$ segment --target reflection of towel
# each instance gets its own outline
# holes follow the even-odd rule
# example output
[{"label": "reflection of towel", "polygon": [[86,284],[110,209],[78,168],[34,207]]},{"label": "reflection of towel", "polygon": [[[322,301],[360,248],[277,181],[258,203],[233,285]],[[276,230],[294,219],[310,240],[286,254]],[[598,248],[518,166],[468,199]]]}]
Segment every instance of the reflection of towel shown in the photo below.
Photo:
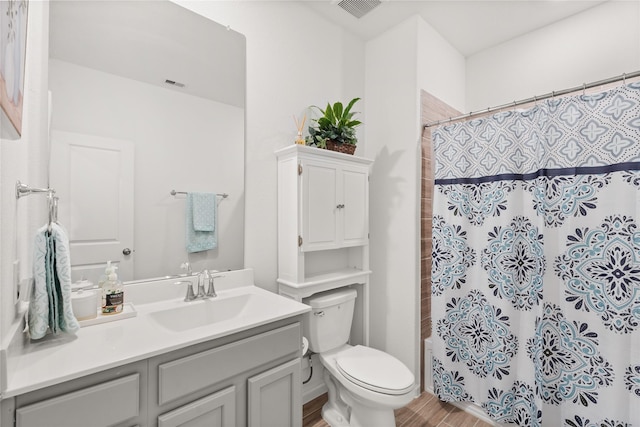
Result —
[{"label": "reflection of towel", "polygon": [[215,193],[190,193],[191,201],[191,206],[193,218],[193,226],[195,231],[215,231],[215,226],[217,197]]},{"label": "reflection of towel", "polygon": [[52,224],[50,234],[45,226],[38,230],[35,240],[33,266],[35,283],[31,293],[28,315],[29,336],[33,339],[43,338],[48,330],[55,334],[62,332],[73,333],[79,329],[79,325],[72,312],[71,299],[71,271],[69,253],[69,243],[65,232],[58,224]]},{"label": "reflection of towel", "polygon": [[186,248],[188,253],[198,252],[216,248],[217,246],[217,231],[215,226],[217,219],[217,198],[215,193],[188,193],[186,207]]}]

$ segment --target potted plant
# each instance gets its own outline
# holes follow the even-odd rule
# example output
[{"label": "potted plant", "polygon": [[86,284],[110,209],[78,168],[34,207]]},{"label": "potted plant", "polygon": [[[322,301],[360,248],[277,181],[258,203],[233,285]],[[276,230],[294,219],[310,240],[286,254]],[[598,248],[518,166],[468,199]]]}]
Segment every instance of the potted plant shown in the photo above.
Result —
[{"label": "potted plant", "polygon": [[318,147],[349,154],[353,154],[356,148],[357,140],[355,133],[355,128],[362,123],[352,118],[357,113],[351,111],[353,105],[361,98],[353,98],[345,108],[341,102],[335,102],[332,106],[329,102],[326,108],[322,109],[316,106],[311,106],[321,112],[322,116],[317,119],[314,119],[315,125],[308,128],[309,132],[307,139],[307,144]]}]

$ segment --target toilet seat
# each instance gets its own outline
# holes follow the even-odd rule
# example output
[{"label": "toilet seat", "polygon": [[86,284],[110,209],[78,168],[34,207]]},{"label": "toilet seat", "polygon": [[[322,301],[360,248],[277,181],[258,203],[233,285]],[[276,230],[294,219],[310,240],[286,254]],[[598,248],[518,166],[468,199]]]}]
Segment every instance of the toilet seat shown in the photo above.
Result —
[{"label": "toilet seat", "polygon": [[401,395],[410,391],[414,386],[414,376],[403,363],[394,357],[384,352],[368,347],[357,345],[339,353],[336,357],[336,365],[340,373],[348,380],[366,389],[380,393],[394,395]]}]

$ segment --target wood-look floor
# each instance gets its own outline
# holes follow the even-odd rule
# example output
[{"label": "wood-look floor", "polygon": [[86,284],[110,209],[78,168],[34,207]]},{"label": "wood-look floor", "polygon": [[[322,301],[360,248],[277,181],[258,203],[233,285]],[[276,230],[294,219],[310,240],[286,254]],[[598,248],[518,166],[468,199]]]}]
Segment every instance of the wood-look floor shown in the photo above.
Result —
[{"label": "wood-look floor", "polygon": [[[467,413],[452,405],[442,402],[436,397],[429,393],[424,393],[415,399],[407,406],[395,411],[396,427],[491,427],[491,425]],[[303,405],[303,427],[330,427],[321,417],[321,411],[322,405],[327,401],[327,395],[325,394]]]}]

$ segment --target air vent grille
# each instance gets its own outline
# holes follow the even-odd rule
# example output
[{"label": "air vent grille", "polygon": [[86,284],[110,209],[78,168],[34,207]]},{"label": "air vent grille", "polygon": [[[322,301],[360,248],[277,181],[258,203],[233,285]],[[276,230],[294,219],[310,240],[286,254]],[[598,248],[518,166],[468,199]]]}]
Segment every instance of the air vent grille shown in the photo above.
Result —
[{"label": "air vent grille", "polygon": [[359,19],[360,18],[381,4],[381,0],[342,0],[337,4],[346,11],[355,17]]},{"label": "air vent grille", "polygon": [[165,81],[166,84],[182,88],[186,86],[184,85],[186,84],[178,82],[173,80],[167,79]]}]

